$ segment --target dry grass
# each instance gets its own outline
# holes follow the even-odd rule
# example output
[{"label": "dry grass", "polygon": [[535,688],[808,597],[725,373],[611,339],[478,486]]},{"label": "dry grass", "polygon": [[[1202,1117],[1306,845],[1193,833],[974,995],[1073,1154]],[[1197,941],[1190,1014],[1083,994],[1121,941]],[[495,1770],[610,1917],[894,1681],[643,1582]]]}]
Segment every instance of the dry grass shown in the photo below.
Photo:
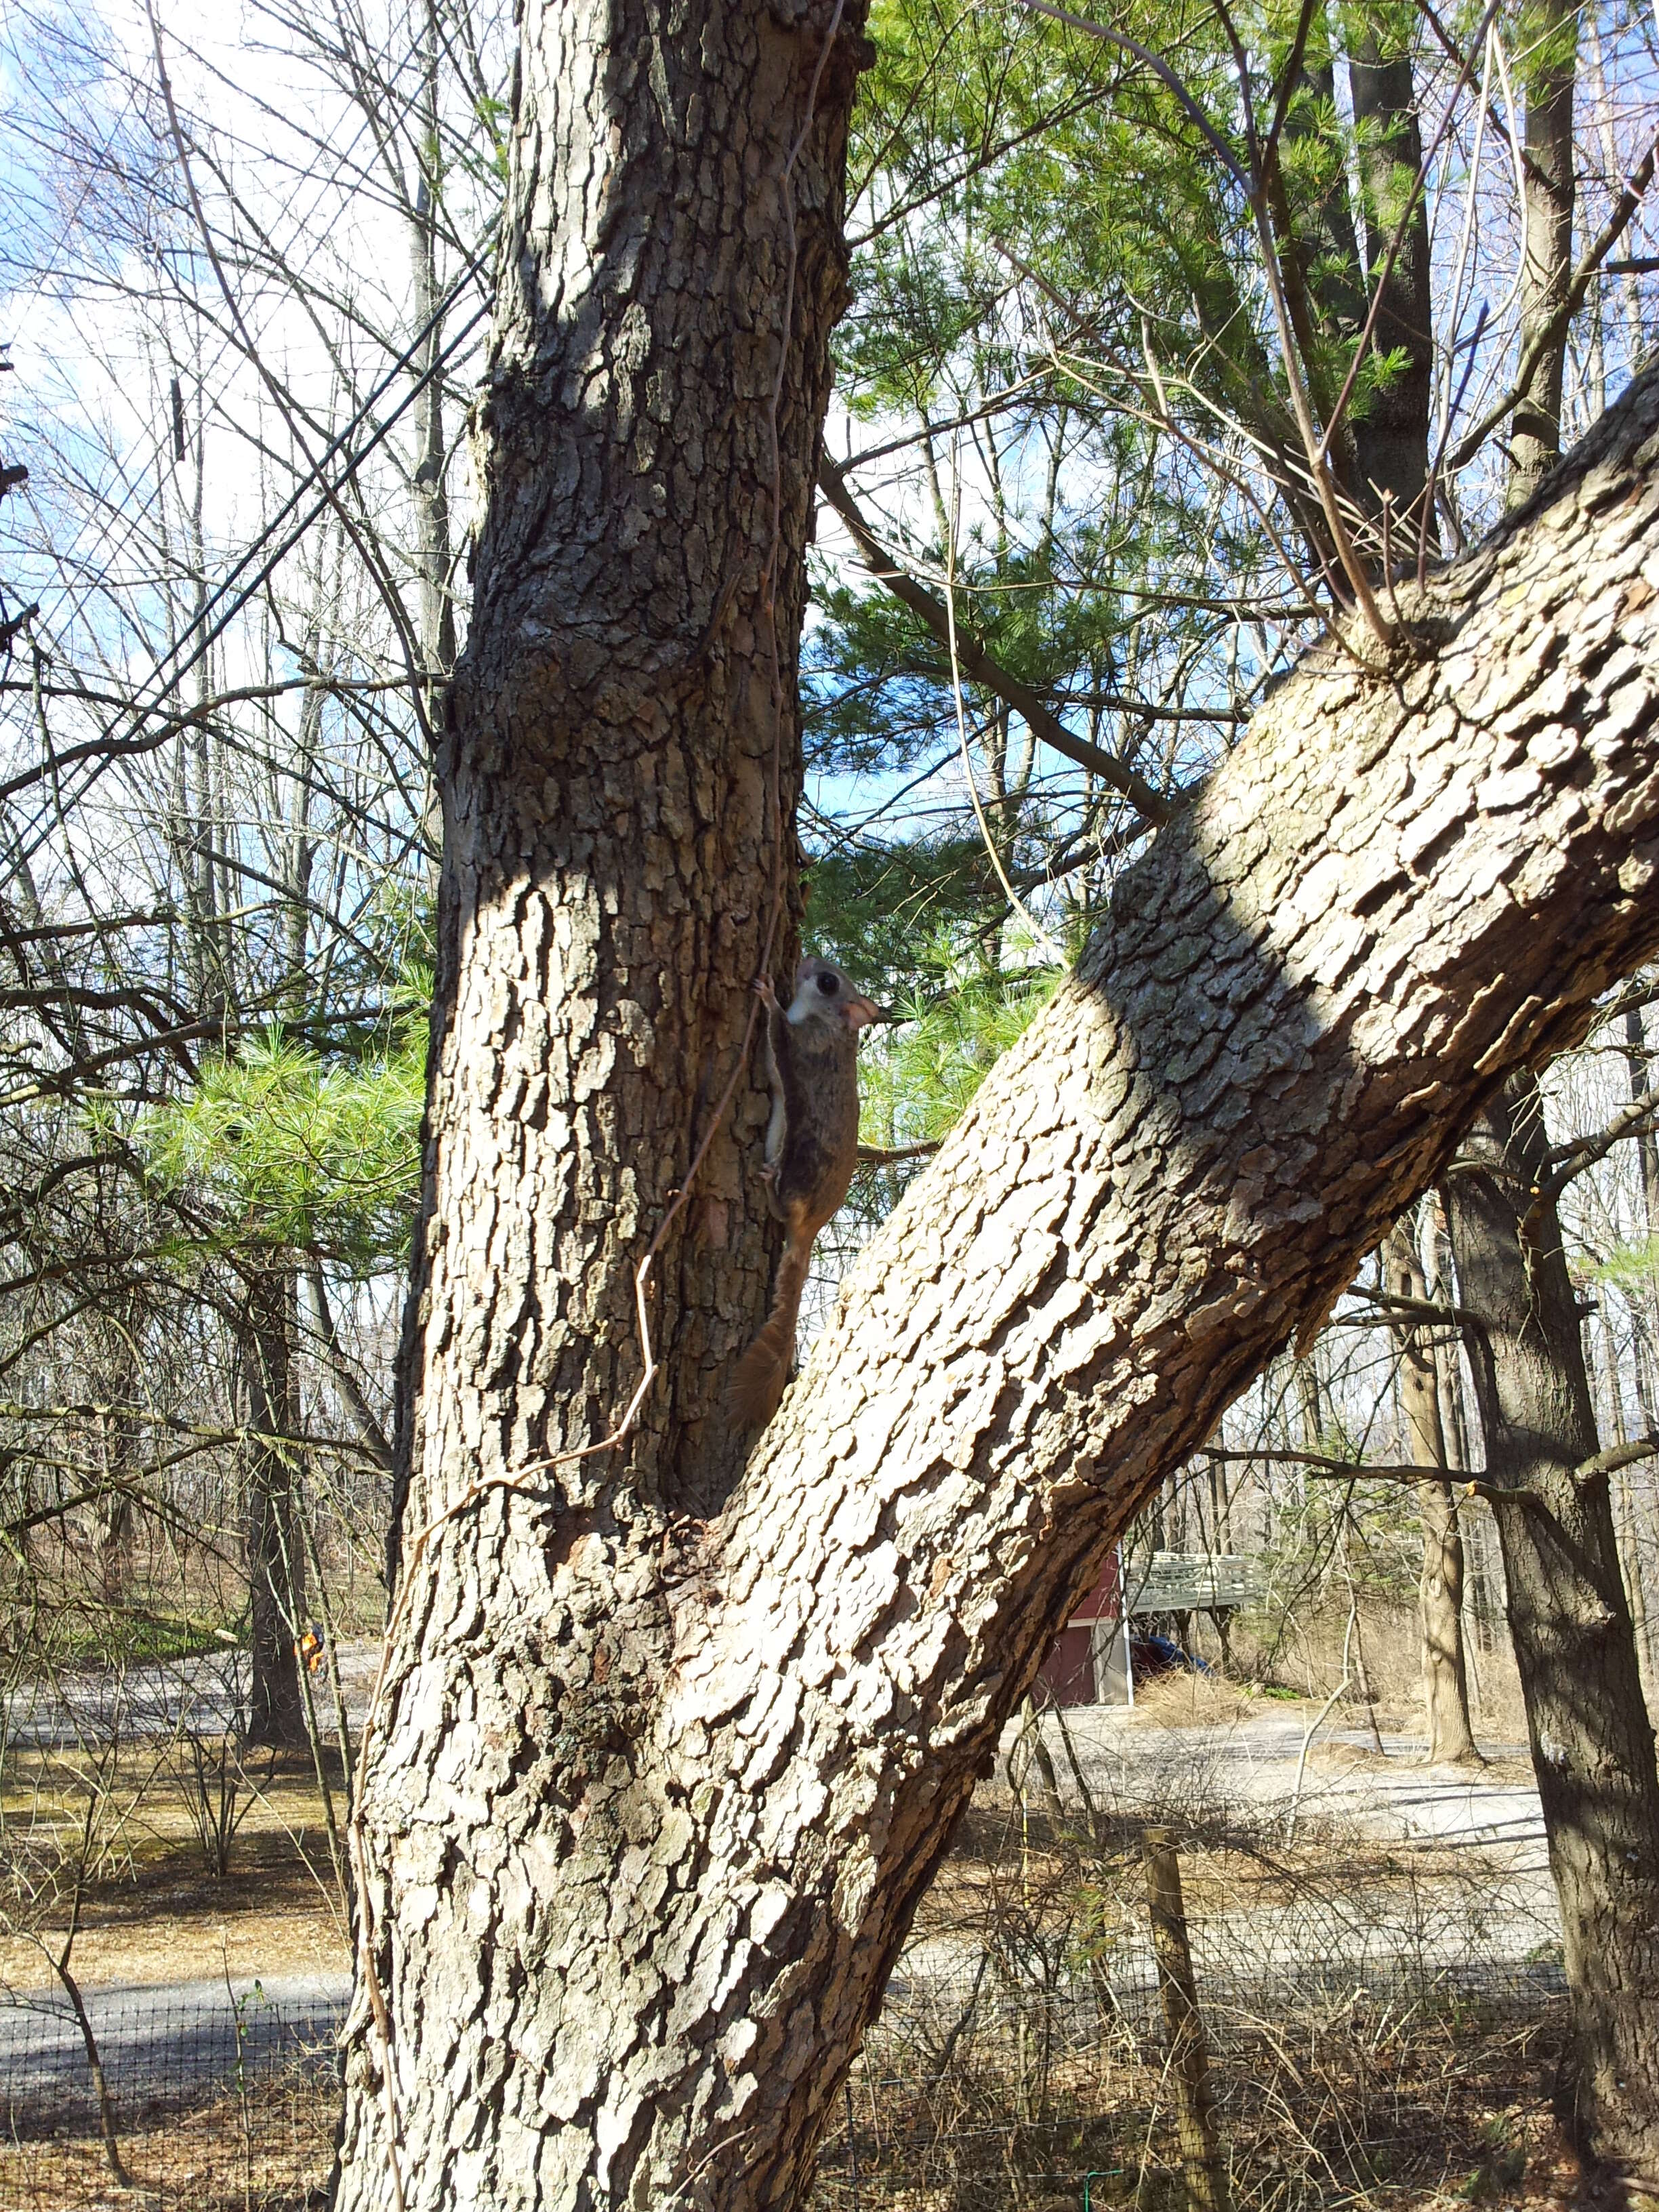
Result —
[{"label": "dry grass", "polygon": [[[1577,2201],[1580,2172],[1561,2139],[1547,2098],[1563,2033],[1559,2017],[1475,2038],[1467,2020],[1425,2011],[1383,2019],[1350,2013],[1318,2021],[1224,2023],[1212,2066],[1235,2204],[1243,2212],[1308,2212],[1337,2204],[1376,2212],[1432,2212],[1478,2202],[1553,2211]],[[876,2040],[855,2097],[857,2185],[844,2131],[827,2148],[814,2212],[1079,2212],[1087,2178],[1091,2208],[1134,2206],[1137,2212],[1184,2212],[1186,2195],[1158,2047],[1107,2022],[1091,2050],[1044,2054],[1040,2020],[957,2036],[948,2073],[932,2072],[926,2043]]]},{"label": "dry grass", "polygon": [[[1157,2037],[1111,1998],[1104,1964],[1145,1920],[1137,1844],[1145,1809],[1103,1808],[1093,1837],[1047,1826],[994,1785],[981,1791],[917,1919],[916,1935],[963,1961],[963,1990],[983,1960],[978,2009],[941,1988],[933,2021],[896,2004],[872,2033],[856,2081],[858,2191],[842,2130],[828,2142],[814,2212],[1079,2212],[1088,2173],[1091,2211],[1133,2203],[1137,2212],[1178,2212],[1183,2200]],[[1281,2014],[1249,2017],[1236,1996],[1206,1995],[1239,2212],[1304,2212],[1338,2204],[1361,2212],[1443,2212],[1476,2201],[1552,2212],[1573,2202],[1577,2175],[1553,2130],[1548,2102],[1565,2044],[1559,2006],[1542,2005],[1528,2018],[1482,2013],[1450,1994],[1401,1998],[1352,1990],[1323,2003],[1297,1996]],[[91,1890],[75,1962],[84,1984],[169,1981],[236,1977],[339,1971],[348,1964],[314,1777],[297,1761],[274,1771],[238,1837],[233,1873],[218,1881],[205,1873],[182,1804],[158,1783],[139,1795],[137,1766],[118,1775],[118,1847]],[[330,2167],[337,2097],[330,2086],[295,2073],[188,2111],[144,2118],[122,2140],[137,2192],[115,2191],[95,2136],[0,2143],[0,2212],[90,2212],[90,2207],[179,2206],[182,2212],[310,2212]],[[1408,1854],[1345,1834],[1306,1833],[1291,1853],[1220,1801],[1187,1808],[1183,1871],[1194,1928],[1255,1910],[1317,1919],[1334,1902],[1351,1932],[1356,1898],[1382,1905],[1492,1877],[1450,1852]],[[10,1758],[3,1802],[8,1844],[43,1839],[76,1809],[76,1786],[60,1760]],[[1153,1729],[1224,1723],[1263,1708],[1218,1679],[1182,1674],[1149,1686],[1136,1724]],[[0,1946],[0,1972],[27,1986],[46,1978],[39,1951],[15,1941]],[[1103,2000],[1090,2033],[1076,2035],[1078,1991]]]},{"label": "dry grass", "polygon": [[260,2083],[245,2105],[234,2094],[187,2112],[155,2118],[122,2137],[120,2153],[134,2187],[126,2192],[116,2187],[99,2142],[87,2138],[0,2143],[0,2206],[9,2212],[309,2212],[320,2206],[331,2166],[339,2100],[331,2084],[297,2073]]},{"label": "dry grass", "polygon": [[[155,1760],[134,1756],[117,1769],[112,1780],[103,1863],[89,1888],[73,1957],[82,1983],[140,1984],[222,1976],[228,1960],[234,1977],[337,1973],[349,1967],[349,1942],[332,1873],[319,1790],[308,1759],[256,1766],[258,1790],[236,1838],[228,1875],[218,1880],[207,1872],[180,1796],[153,1771]],[[46,1851],[58,1829],[76,1823],[84,1798],[76,1793],[76,1767],[59,1756],[13,1753],[7,1759],[7,1787],[0,1800],[5,1856]],[[0,1980],[20,1990],[45,1987],[53,1978],[38,1947],[23,1936],[0,1937]],[[337,1811],[343,1801],[335,1776]]]},{"label": "dry grass", "polygon": [[[1264,1701],[1222,1675],[1179,1668],[1167,1671],[1137,1686],[1134,1708],[1122,1716],[1123,1724],[1175,1728],[1231,1724],[1252,1718],[1264,1710]],[[1277,1713],[1295,1711],[1297,1707],[1287,1701],[1267,1708]]]},{"label": "dry grass", "polygon": [[[1478,1850],[1400,1845],[1313,1825],[1287,1850],[1279,1822],[1220,1800],[1188,1808],[1182,1872],[1239,2212],[1304,2212],[1339,2204],[1362,2212],[1421,2212],[1480,2201],[1543,2209],[1573,2203],[1578,2175],[1555,2130],[1550,2107],[1567,2045],[1564,2002],[1544,1995],[1511,1940],[1505,1965],[1491,1960],[1480,1916],[1503,1910],[1506,1940],[1533,1906]],[[921,1968],[872,2033],[854,2087],[855,2144],[840,2126],[827,2150],[815,2212],[1078,2212],[1088,2175],[1091,2211],[1133,2203],[1139,2212],[1181,2212],[1185,2204],[1154,2005],[1147,1991],[1140,1810],[1102,1804],[1091,1834],[1080,1813],[1060,1825],[988,1785],[975,1796],[952,1856],[919,1912],[915,1934],[950,1982],[928,1988]],[[1214,1688],[1177,1678],[1164,1705],[1206,1718],[1226,1705]]]}]

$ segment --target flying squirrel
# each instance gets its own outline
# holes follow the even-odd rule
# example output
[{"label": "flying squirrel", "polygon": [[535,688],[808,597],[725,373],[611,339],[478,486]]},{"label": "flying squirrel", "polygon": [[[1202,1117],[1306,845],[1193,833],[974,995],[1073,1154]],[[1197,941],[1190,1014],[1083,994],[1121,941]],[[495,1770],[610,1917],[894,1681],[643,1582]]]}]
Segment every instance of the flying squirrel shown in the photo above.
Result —
[{"label": "flying squirrel", "polygon": [[881,1012],[830,963],[808,955],[797,969],[793,997],[786,1009],[780,1006],[769,976],[757,979],[754,987],[763,1001],[762,1062],[771,1099],[761,1174],[771,1212],[786,1224],[787,1236],[769,1319],[743,1356],[731,1382],[727,1401],[735,1418],[761,1426],[769,1420],[782,1396],[793,1352],[797,1316],[816,1236],[843,1203],[856,1163],[859,1115],[857,1061],[860,1030]]}]

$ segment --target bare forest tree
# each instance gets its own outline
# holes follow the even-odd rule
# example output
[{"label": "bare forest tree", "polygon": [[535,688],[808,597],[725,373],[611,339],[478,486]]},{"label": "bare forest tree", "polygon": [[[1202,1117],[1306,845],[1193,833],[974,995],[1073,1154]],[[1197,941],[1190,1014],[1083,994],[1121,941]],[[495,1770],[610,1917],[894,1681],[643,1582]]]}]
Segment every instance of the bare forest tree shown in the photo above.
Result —
[{"label": "bare forest tree", "polygon": [[[269,7],[242,26],[270,64],[266,96],[215,97],[240,75],[236,49],[182,46],[153,10],[118,39],[100,23],[18,10],[10,25],[40,191],[8,248],[11,305],[27,350],[17,428],[33,455],[33,509],[13,545],[36,603],[12,646],[3,793],[5,1031],[12,1299],[1,1330],[13,1400],[12,1516],[41,1532],[101,1516],[108,1642],[124,1609],[166,1601],[187,1612],[240,1553],[252,1650],[252,1724],[266,1741],[305,1741],[294,1644],[306,1621],[304,1514],[331,1498],[372,1555],[380,1550],[384,1493],[338,1475],[385,1466],[383,1341],[407,1238],[435,836],[428,744],[434,690],[453,658],[458,574],[447,514],[458,400],[480,325],[480,268],[499,192],[489,131],[502,56],[491,27],[454,8],[310,19]],[[105,1480],[42,1412],[64,1402],[94,1404]],[[185,1317],[207,1355],[188,1372],[161,1351]],[[181,1464],[173,1429],[193,1419],[202,1440]],[[88,364],[71,392],[53,357]],[[161,1576],[131,1580],[135,1544]]]}]

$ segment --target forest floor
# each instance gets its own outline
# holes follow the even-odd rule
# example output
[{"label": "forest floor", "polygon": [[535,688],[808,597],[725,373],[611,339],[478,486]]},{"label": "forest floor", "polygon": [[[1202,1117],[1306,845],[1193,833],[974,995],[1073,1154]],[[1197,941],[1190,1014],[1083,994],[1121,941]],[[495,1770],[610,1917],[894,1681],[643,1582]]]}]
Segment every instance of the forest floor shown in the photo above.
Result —
[{"label": "forest floor", "polygon": [[[1310,1701],[1267,1701],[1189,1676],[1158,1682],[1134,1709],[1080,1706],[1044,1715],[1041,1725],[1064,1805],[1080,1808],[1077,1775],[1115,1823],[1169,1820],[1200,1832],[1218,1820],[1287,1821],[1293,1800],[1304,1830],[1354,1830],[1381,1840],[1481,1848],[1513,1872],[1545,1873],[1537,1795],[1523,1746],[1496,1743],[1484,1768],[1429,1770],[1402,1715],[1380,1711],[1382,1750],[1353,1712],[1338,1713],[1312,1741],[1297,1791],[1304,1737],[1320,1707]],[[135,1739],[106,1780],[102,1863],[86,1890],[72,1968],[84,1986],[110,1990],[213,1982],[342,1984],[349,1976],[349,1941],[315,1774],[308,1756],[245,1762],[225,1874],[216,1873],[198,1821],[220,1777],[198,1774],[177,1747],[166,1757]],[[76,1779],[85,1765],[66,1749],[18,1747],[14,1735],[0,1800],[6,1850],[46,1869],[72,1838],[85,1798]],[[56,1987],[51,1960],[28,1935],[0,1934],[0,1987],[23,1993]],[[360,1723],[372,1679],[374,1648],[365,1641],[341,1650],[349,1712]],[[155,1697],[165,1674],[173,1711],[185,1662],[128,1678],[127,1698]],[[328,1764],[337,1817],[344,1797],[337,1756]],[[31,1706],[36,1735],[50,1734],[46,1702]],[[196,1727],[216,1717],[206,1682]],[[76,1701],[99,1694],[89,1683]]]},{"label": "forest floor", "polygon": [[[191,1765],[135,1746],[99,1782],[104,1791],[99,1862],[85,1887],[70,1970],[87,1988],[150,1986],[226,1978],[244,1987],[256,1978],[336,1978],[349,1973],[349,1937],[332,1864],[322,1798],[309,1755],[272,1761],[250,1758],[230,1817],[236,1820],[225,1874],[215,1873],[194,1816],[204,1805]],[[12,1929],[32,1924],[35,1932],[0,1935],[0,1987],[22,1994],[57,1988],[56,1974],[37,1935],[58,1948],[67,1922],[63,1892],[85,1805],[84,1765],[62,1753],[11,1751],[0,1807],[5,1854],[13,1868],[41,1888],[39,1914],[13,1911]],[[337,1813],[344,1802],[337,1757],[329,1758]],[[216,1813],[218,1776],[204,1777]]]}]

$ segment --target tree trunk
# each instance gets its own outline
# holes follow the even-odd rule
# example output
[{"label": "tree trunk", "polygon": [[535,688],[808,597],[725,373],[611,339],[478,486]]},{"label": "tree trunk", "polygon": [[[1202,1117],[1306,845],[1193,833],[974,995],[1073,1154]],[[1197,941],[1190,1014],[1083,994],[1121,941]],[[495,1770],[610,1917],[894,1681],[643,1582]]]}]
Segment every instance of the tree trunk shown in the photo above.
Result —
[{"label": "tree trunk", "polygon": [[[1419,1588],[1428,1763],[1480,1762],[1470,1719],[1462,1619],[1464,1574],[1462,1539],[1450,1483],[1443,1480],[1421,1484],[1418,1494],[1423,1549]],[[1416,1466],[1445,1470],[1449,1462],[1443,1427],[1436,1352],[1423,1327],[1402,1323],[1395,1329],[1401,1352],[1400,1378],[1411,1460]],[[1426,1303],[1427,1288],[1409,1215],[1395,1224],[1386,1247],[1388,1288],[1395,1295]]]},{"label": "tree trunk", "polygon": [[300,1417],[292,1360],[296,1316],[296,1279],[291,1267],[275,1264],[249,1277],[241,1355],[249,1437],[244,1449],[248,1510],[251,1633],[250,1741],[263,1746],[303,1747],[308,1741],[295,1645],[304,1608],[304,1558],[295,1449],[275,1439],[296,1436]]},{"label": "tree trunk", "polygon": [[[1625,1018],[1626,1054],[1631,1101],[1633,1105],[1648,1097],[1652,1089],[1651,1073],[1642,1010],[1635,1006],[1628,1010]],[[1659,1139],[1651,1128],[1639,1130],[1637,1139],[1643,1192],[1644,1219],[1649,1239],[1659,1238]]]},{"label": "tree trunk", "polygon": [[[1421,505],[1426,486],[1433,356],[1431,259],[1426,194],[1413,194],[1422,161],[1422,142],[1407,31],[1404,52],[1379,31],[1378,22],[1352,10],[1349,75],[1366,220],[1367,255],[1371,281],[1382,286],[1372,343],[1376,357],[1392,356],[1397,363],[1385,384],[1370,396],[1353,426],[1358,468],[1368,511],[1379,519],[1386,503],[1390,520],[1389,568],[1415,570],[1419,532],[1436,543],[1432,516],[1425,526]],[[1403,227],[1401,248],[1383,276],[1389,248]],[[1370,550],[1382,569],[1380,539]]]},{"label": "tree trunk", "polygon": [[[105,1606],[118,1609],[129,1602],[132,1577],[135,1526],[134,1494],[142,1475],[140,1425],[130,1412],[106,1410],[98,1417],[102,1472],[106,1486],[93,1504],[91,1517],[100,1597]],[[136,1298],[129,1298],[116,1313],[106,1340],[108,1350],[95,1370],[98,1393],[113,1407],[131,1407],[143,1396],[144,1381],[140,1370],[143,1317]]]},{"label": "tree trunk", "polygon": [[1508,1586],[1508,1611],[1562,1918],[1577,2054],[1576,2119],[1586,2149],[1611,2169],[1659,2187],[1659,1777],[1617,1549],[1607,1474],[1592,1468],[1599,1449],[1577,1317],[1553,1203],[1531,1196],[1546,1187],[1551,1162],[1535,1079],[1516,1077],[1469,1134],[1461,1170],[1448,1179],[1459,1281],[1492,1484]]},{"label": "tree trunk", "polygon": [[1579,9],[1573,0],[1543,0],[1532,29],[1535,43],[1526,61],[1525,176],[1526,251],[1522,274],[1520,342],[1522,356],[1536,354],[1511,417],[1509,502],[1517,507],[1529,499],[1560,454],[1562,407],[1567,338],[1565,323],[1553,330],[1565,306],[1571,282],[1575,195],[1573,124]]},{"label": "tree trunk", "polygon": [[[1659,498],[1636,449],[1659,432],[1659,387],[1616,421],[1543,518],[1431,587],[1423,657],[1376,676],[1334,656],[1278,690],[1255,730],[1120,887],[1109,923],[848,1279],[804,1374],[748,1458],[719,1409],[731,1363],[766,1306],[774,1240],[753,1174],[767,1104],[750,1072],[694,1179],[688,1169],[739,1056],[752,978],[793,858],[795,653],[829,325],[843,295],[838,220],[854,14],[526,4],[514,111],[515,169],[482,434],[487,497],[474,619],[440,766],[447,818],[423,1204],[403,1370],[401,1581],[365,1750],[357,1834],[362,1924],[337,2199],[339,2207],[793,2207],[810,2187],[817,2145],[919,1899],[1001,1730],[1123,1523],[1292,1333],[1313,1331],[1389,1221],[1435,1173],[1497,1074],[1583,1035],[1593,997],[1657,943],[1659,607],[1637,586],[1659,543]],[[604,1448],[641,1376],[635,1269],[683,1188],[642,1297],[657,1372],[623,1443]]]},{"label": "tree trunk", "polygon": [[94,1538],[97,1563],[99,1595],[104,1606],[114,1610],[128,1603],[132,1575],[134,1520],[132,1492],[125,1486],[137,1458],[136,1424],[127,1416],[106,1414],[101,1418],[104,1467],[111,1486],[101,1493],[94,1509]]},{"label": "tree trunk", "polygon": [[416,332],[426,332],[410,368],[416,386],[413,406],[415,464],[411,475],[416,528],[416,562],[419,590],[418,642],[428,706],[435,723],[439,686],[454,665],[457,637],[453,600],[452,531],[447,492],[442,375],[438,368],[443,344],[437,259],[439,210],[436,191],[441,141],[438,92],[441,37],[434,0],[427,0],[421,34],[419,111],[422,134],[416,150],[418,169],[412,205],[406,209],[413,276],[413,319]]}]

